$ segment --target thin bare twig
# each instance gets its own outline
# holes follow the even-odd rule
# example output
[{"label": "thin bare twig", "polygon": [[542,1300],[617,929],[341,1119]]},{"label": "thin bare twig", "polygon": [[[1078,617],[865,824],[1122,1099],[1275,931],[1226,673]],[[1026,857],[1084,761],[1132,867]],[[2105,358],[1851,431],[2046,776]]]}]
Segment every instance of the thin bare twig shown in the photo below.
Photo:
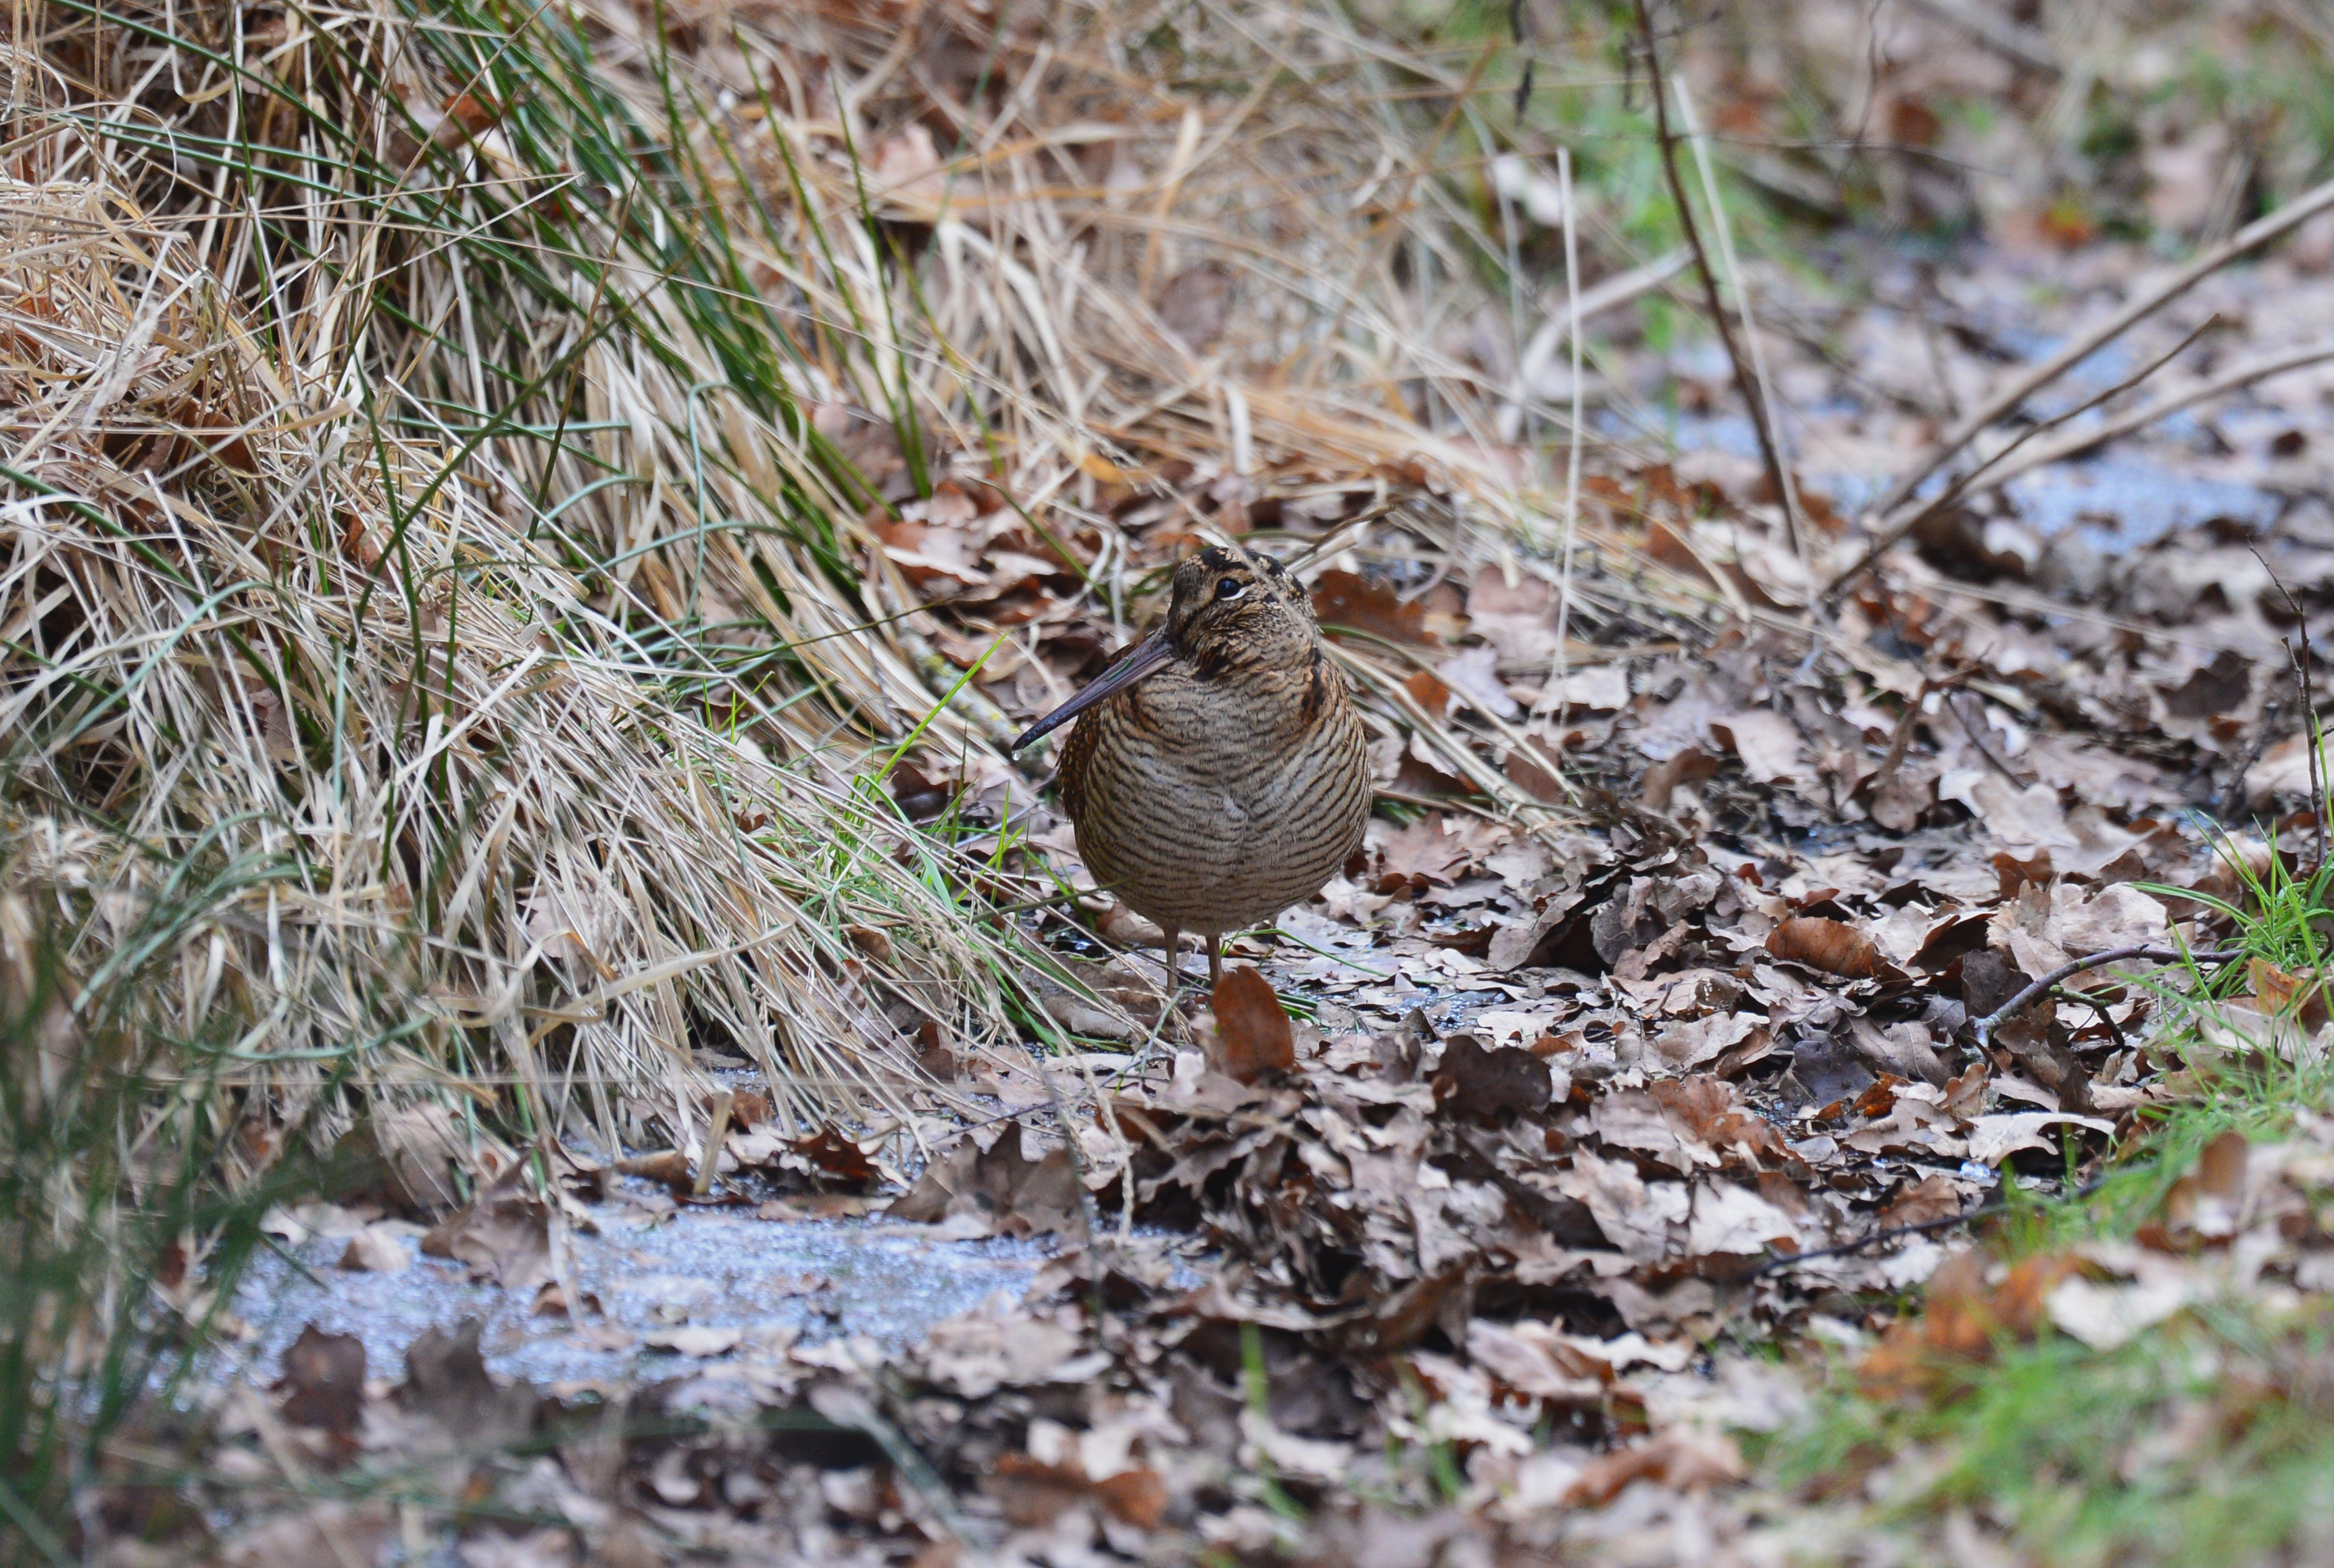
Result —
[{"label": "thin bare twig", "polygon": [[[1553,678],[1547,686],[1545,701],[1551,711],[1563,702],[1567,678],[1567,648],[1577,547],[1582,447],[1583,355],[1581,339],[1583,301],[1578,286],[1578,258],[1568,149],[1558,149],[1558,177],[1562,201],[1567,319],[1571,364],[1571,404],[1562,532]],[[1555,733],[1557,758],[1561,761],[1564,728],[1558,724]]]},{"label": "thin bare twig", "polygon": [[1877,1230],[1834,1246],[1772,1257],[1740,1277],[1746,1281],[1828,1257],[1847,1255],[1896,1239],[1953,1227],[2001,1211],[2004,1206],[2000,1199],[1989,1199],[1949,1217]]},{"label": "thin bare twig", "polygon": [[1788,482],[1758,380],[1735,335],[1677,162],[1676,134],[1671,127],[1665,79],[1661,63],[1658,34],[1652,13],[1652,0],[1636,0],[1635,7],[1647,64],[1649,90],[1654,108],[1657,137],[1665,177],[1701,283],[1705,307],[1729,360],[1739,393],[1746,405],[1770,481],[1779,498],[1789,494]]},{"label": "thin bare twig", "polygon": [[[1925,480],[1947,464],[1976,437],[2014,409],[2040,388],[2054,380],[2100,348],[2224,266],[2277,239],[2320,212],[2334,207],[2334,181],[2328,181],[2238,232],[2064,347],[2040,364],[2027,370],[1963,418],[1916,464],[1896,479],[1871,507],[1870,516],[1886,518],[1902,505]],[[1859,573],[1870,563],[1866,560],[1849,570]],[[1845,578],[1826,591],[1828,597]]]},{"label": "thin bare twig", "polygon": [[1772,385],[1750,303],[1748,283],[1732,244],[1731,226],[1722,205],[1707,145],[1686,82],[1681,78],[1673,82],[1687,139],[1690,142],[1734,298],[1752,374],[1759,389],[1759,407],[1770,421],[1767,434],[1775,454],[1772,476],[1779,486],[1778,500],[1784,512],[1786,531],[1795,559],[1804,567],[1806,548],[1800,507],[1791,471],[1787,442],[1776,409]]},{"label": "thin bare twig", "polygon": [[2016,63],[2055,76],[2066,69],[2047,35],[2033,28],[2002,16],[1973,0],[1914,0],[1920,8],[1960,28]]},{"label": "thin bare twig", "polygon": [[[2217,313],[2190,331],[2178,343],[2138,370],[2059,413],[2030,427],[1928,501],[1908,503],[1902,515],[1886,520],[1857,562],[1833,580],[1822,595],[1828,602],[1855,582],[1887,551],[1929,519],[1973,493],[1998,487],[2051,457],[2033,457],[2010,469],[2000,467],[2011,455],[2039,436],[2060,427],[2144,382],[2222,320]],[[2078,451],[2108,438],[2103,434],[2085,431]]]},{"label": "thin bare twig", "polygon": [[2060,439],[2030,450],[2015,463],[1985,475],[1975,489],[1996,489],[2040,467],[2081,455],[2106,443],[2160,421],[2192,406],[2276,376],[2334,359],[2334,341],[2320,340],[2313,344],[2246,360],[2218,374],[2086,430],[2070,432]]},{"label": "thin bare twig", "polygon": [[1972,1028],[1980,1049],[1989,1046],[1994,1031],[2004,1022],[2047,995],[2051,989],[2073,976],[2110,964],[2136,958],[2163,963],[2224,963],[2243,956],[2242,948],[2204,953],[2193,953],[2146,944],[2111,949],[2065,964],[2030,983],[1997,1009],[1975,1021]]}]

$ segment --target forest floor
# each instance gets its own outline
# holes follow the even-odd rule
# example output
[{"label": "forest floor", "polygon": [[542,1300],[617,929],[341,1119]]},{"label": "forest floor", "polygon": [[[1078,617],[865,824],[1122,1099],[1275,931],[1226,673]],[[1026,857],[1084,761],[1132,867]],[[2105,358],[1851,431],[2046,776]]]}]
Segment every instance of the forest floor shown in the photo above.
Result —
[{"label": "forest floor", "polygon": [[[1324,579],[1324,620],[1404,649],[1415,700],[1508,720],[1544,714],[1589,823],[1535,829],[1497,818],[1438,754],[1382,746],[1383,806],[1347,874],[1231,952],[1270,981],[1294,1025],[1255,987],[1162,1009],[1163,970],[1103,897],[1028,916],[1083,984],[1048,1003],[1082,1049],[1048,1057],[929,1054],[990,1114],[931,1113],[924,1171],[884,1169],[846,1138],[776,1135],[747,1062],[711,1060],[736,1096],[716,1179],[678,1155],[563,1145],[553,1201],[502,1189],[430,1227],[378,1202],[293,1207],[236,1303],[246,1340],[215,1364],[231,1486],[333,1494],[237,1538],[233,1562],[307,1563],[335,1540],[366,1560],[458,1492],[462,1563],[1178,1561],[1345,1563],[2163,1561],[2310,1560],[2334,1496],[2334,1078],[2314,976],[2328,903],[2312,818],[2268,819],[2312,788],[2294,672],[2334,607],[2334,370],[2300,371],[2029,477],[1940,526],[1811,636],[1789,544],[1721,520],[1760,472],[1715,348],[1610,364],[1672,427],[1614,432],[1668,455],[1613,481],[1667,534],[1652,549],[1745,608],[1696,626],[1640,617],[1587,555],[1562,676],[1547,582],[1416,560],[1411,584]],[[2078,256],[1843,251],[1856,289],[1780,293],[1768,343],[1816,526],[1888,454],[2164,269],[2133,250]],[[2199,374],[2334,331],[2334,280],[2303,255],[2220,274],[2052,392],[2073,408],[2205,327]],[[937,832],[979,840],[1003,878],[1082,885],[1073,842],[1044,794],[1008,775],[913,795],[947,759],[915,758],[895,786]],[[1972,1022],[2072,958],[2147,943],[2242,957],[2108,965],[1977,1040]],[[934,502],[921,553],[992,573],[977,515],[944,523]],[[994,687],[1017,720],[1056,700],[1039,645],[1035,678]],[[1066,616],[1048,634],[1107,646],[1110,629]],[[1557,801],[1555,776],[1518,754],[1509,773]]]}]

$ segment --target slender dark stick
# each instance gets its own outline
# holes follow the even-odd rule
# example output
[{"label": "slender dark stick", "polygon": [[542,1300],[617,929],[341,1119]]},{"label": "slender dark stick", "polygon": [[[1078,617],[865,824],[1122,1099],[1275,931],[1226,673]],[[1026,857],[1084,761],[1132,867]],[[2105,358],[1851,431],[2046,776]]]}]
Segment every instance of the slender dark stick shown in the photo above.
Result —
[{"label": "slender dark stick", "polygon": [[2257,549],[2251,552],[2271,577],[2297,622],[2300,649],[2289,642],[2286,647],[2294,668],[2303,711],[2303,738],[2308,748],[2310,793],[2310,808],[2317,822],[2317,855],[2311,876],[2325,867],[2328,847],[2327,797],[2323,774],[2323,737],[2315,706],[2308,618],[2281,578]]},{"label": "slender dark stick", "polygon": [[2001,1024],[2047,995],[2054,987],[2073,976],[2113,963],[2141,957],[2164,964],[2191,961],[2198,963],[2226,962],[2243,956],[2242,948],[2197,954],[2143,944],[2104,951],[2061,966],[2030,983],[1997,1009],[1975,1021],[1972,1027],[1981,1050],[1990,1045],[1992,1034]]},{"label": "slender dark stick", "polygon": [[1845,1255],[1901,1237],[1951,1228],[2005,1209],[2001,1199],[1991,1199],[1945,1217],[1878,1230],[1836,1246],[1772,1257],[1741,1278],[1752,1279],[1826,1257]]},{"label": "slender dark stick", "polygon": [[1789,512],[1789,486],[1770,425],[1770,412],[1760,395],[1759,382],[1736,339],[1678,167],[1675,137],[1670,124],[1666,85],[1660,60],[1658,38],[1652,13],[1652,0],[1636,0],[1635,7],[1643,38],[1663,165],[1683,230],[1694,260],[1707,311],[1729,360],[1738,390],[1746,406],[1777,500]]}]

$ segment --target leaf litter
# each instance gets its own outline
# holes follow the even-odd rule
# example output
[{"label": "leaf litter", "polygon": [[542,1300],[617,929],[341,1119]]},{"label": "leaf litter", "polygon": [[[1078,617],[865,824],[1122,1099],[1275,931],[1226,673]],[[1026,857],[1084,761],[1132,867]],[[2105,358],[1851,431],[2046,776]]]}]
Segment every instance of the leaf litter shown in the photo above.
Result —
[{"label": "leaf litter", "polygon": [[[1248,1560],[1524,1563],[1622,1554],[1646,1530],[1702,1532],[1747,1549],[1766,1529],[1741,1443],[1800,1418],[1820,1377],[1810,1344],[1849,1354],[1857,1384],[1878,1400],[1941,1399],[2006,1344],[2059,1333],[2100,1352],[2237,1291],[2334,1291],[2334,1252],[2311,1218],[2334,1186],[2334,1123],[2305,1115],[2286,1144],[2215,1143],[2134,1243],[2078,1243],[2009,1263],[1955,1230],[2009,1188],[2059,1191],[2209,1073],[2263,1049],[2310,1060],[2334,1037],[2306,984],[2267,965],[2185,1058],[2149,1028],[2178,1012],[2176,994],[2110,967],[2004,1023],[1981,1051],[1970,1024],[2068,961],[2144,942],[2213,945],[2226,928],[2204,900],[2242,893],[2185,819],[2160,747],[2135,763],[2094,727],[2030,728],[2001,703],[1903,705],[1923,684],[1760,629],[1730,628],[1687,651],[1628,659],[1626,724],[1564,734],[1567,774],[1600,791],[1602,820],[1507,822],[1474,810],[1453,772],[1442,803],[1374,820],[1362,851],[1316,901],[1241,941],[1213,998],[1166,1012],[1155,961],[1109,952],[1110,908],[1092,894],[1055,938],[1086,1002],[1046,1011],[1087,1044],[960,1073],[998,1109],[985,1123],[934,1113],[919,1133],[935,1151],[912,1173],[836,1126],[786,1138],[740,1114],[717,1153],[712,1201],[794,1225],[819,1200],[853,1241],[910,1237],[935,1272],[988,1236],[1042,1241],[1011,1285],[883,1342],[842,1315],[777,1330],[687,1276],[651,1281],[659,1326],[611,1332],[606,1305],[560,1280],[569,1227],[702,1224],[687,1150],[606,1169],[568,1155],[551,1202],[504,1174],[422,1236],[420,1253],[522,1294],[621,1359],[540,1386],[486,1373],[476,1324],[417,1342],[403,1385],[369,1384],[352,1420],[342,1342],[313,1328],[288,1352],[275,1413],[323,1455],[399,1451],[420,1412],[470,1429],[589,1433],[614,1419],[680,1431],[588,1464],[570,1441],[499,1486],[561,1523],[483,1549],[567,1563],[630,1526],[654,1551],[832,1562],[846,1549],[959,1561]],[[1072,844],[1035,801],[1005,859],[1080,886]],[[2112,775],[2135,793],[2103,808],[2087,784]],[[1420,758],[1408,747],[1380,759],[1390,784]],[[238,1392],[224,1433],[270,1401]],[[2034,773],[2013,785],[1991,751]]]},{"label": "leaf litter", "polygon": [[[2242,893],[2178,810],[2160,755],[2117,773],[2111,737],[2027,729],[1991,705],[1992,746],[2035,769],[2061,757],[2067,783],[2009,784],[1958,709],[1886,707],[1919,689],[1767,631],[1726,630],[1702,649],[1630,661],[1629,726],[1565,736],[1573,777],[1610,777],[1602,822],[1518,823],[1451,803],[1374,821],[1363,850],[1317,901],[1242,941],[1212,999],[1165,1013],[1154,961],[1096,952],[1107,908],[1056,938],[1095,1004],[1153,996],[1134,1032],[975,1073],[998,1114],[968,1129],[934,1116],[913,1180],[837,1127],[799,1139],[731,1121],[714,1194],[791,1224],[817,1196],[885,1207],[850,1237],[913,1236],[934,1270],[986,1236],[1043,1238],[1016,1284],[884,1342],[834,1317],[806,1330],[757,1327],[683,1278],[654,1285],[664,1326],[605,1342],[680,1364],[659,1382],[630,1368],[530,1387],[475,1367],[478,1326],[418,1343],[402,1386],[366,1385],[365,1409],[551,1433],[676,1421],[681,1432],[588,1463],[570,1442],[499,1486],[562,1522],[490,1547],[564,1563],[631,1526],[653,1550],[825,1562],[850,1549],[942,1561],[1239,1560],[1530,1563],[1620,1553],[1649,1529],[1751,1544],[1766,1529],[1741,1444],[1807,1409],[1820,1362],[1757,1348],[1833,1346],[1876,1400],[1939,1399],[2007,1344],[2057,1332],[2100,1352],[2236,1291],[2334,1291],[2334,1252],[2311,1218],[2334,1186],[2334,1123],[2303,1113],[2288,1143],[2216,1142],[2133,1243],[2077,1243],[2008,1263],[1954,1231],[2008,1187],[2056,1191],[2144,1130],[2143,1113],[2252,1052],[2322,1056],[2334,1027],[2300,1011],[2307,986],[2271,965],[2185,1058],[2151,1032],[2177,997],[2111,967],[2005,1023],[1980,1051],[1969,1025],[2067,961],[2150,940],[2211,946],[2225,928],[2202,899]],[[569,1159],[555,1204],[500,1178],[429,1232],[420,1248],[511,1290],[551,1293],[571,1222],[690,1226],[693,1158],[626,1174]],[[324,1453],[409,1441],[410,1426],[350,1418],[342,1342],[312,1328],[289,1352],[275,1413]],[[1017,851],[1075,888],[1073,847],[1034,803]],[[2143,792],[2110,811],[2088,799],[2084,781],[2113,773]],[[573,1334],[606,1333],[604,1306],[564,1301]],[[1876,765],[1891,760],[1932,793],[1884,790]],[[1644,779],[1687,754],[1706,765],[1673,770],[1654,811]],[[1756,710],[1790,727],[1794,747],[1741,717]]]},{"label": "leaf litter", "polygon": [[[889,1020],[945,1094],[905,1094],[890,1126],[690,1115],[715,1148],[590,1149],[576,1141],[482,1156],[457,1119],[426,1110],[375,1118],[358,1138],[371,1189],[277,1217],[351,1288],[371,1275],[427,1275],[502,1309],[504,1340],[485,1321],[433,1323],[385,1356],[313,1324],[278,1355],[280,1379],[220,1390],[205,1413],[221,1473],[216,1525],[225,1562],[378,1561],[401,1525],[370,1496],[315,1501],[317,1473],[425,1475],[421,1496],[464,1499],[459,1560],[469,1563],[1706,1560],[1756,1555],[1773,1500],[1747,1488],[1744,1440],[1795,1419],[1820,1376],[1824,1345],[1879,1400],[1934,1399],[2009,1347],[2059,1333],[2100,1352],[2235,1292],[2334,1293],[2334,1125],[2304,1112],[2286,1141],[2229,1134],[2127,1244],[2081,1242],[2014,1259],[1960,1233],[2006,1190],[2057,1193],[2233,1062],[2321,1059],[2329,1042],[2315,976],[2258,967],[2192,1048],[2168,1047],[2164,988],[2111,968],[2005,1021],[1982,1049],[1970,1027],[2068,962],[2144,941],[2201,947],[2226,934],[2213,900],[2243,903],[2232,862],[2295,852],[2301,822],[2214,851],[2184,813],[2286,804],[2310,788],[2311,744],[2291,735],[2281,594],[2323,647],[2334,534],[2287,454],[2247,466],[2216,436],[2230,483],[2274,502],[2274,527],[2217,512],[2105,550],[2091,522],[2054,531],[2032,486],[1955,508],[1857,587],[1811,652],[1793,617],[1808,601],[1809,566],[1791,555],[1752,474],[1718,444],[1590,476],[1583,509],[1594,541],[1560,620],[1553,567],[1468,536],[1461,490],[1423,469],[1372,471],[1279,450],[1260,467],[1094,460],[1081,527],[1045,531],[979,465],[961,460],[924,490],[889,423],[830,403],[817,426],[894,505],[869,522],[873,553],[929,607],[916,614],[940,659],[1020,720],[1051,707],[1156,606],[1143,573],[1207,531],[1283,533],[1298,545],[1360,529],[1316,579],[1316,607],[1373,699],[1374,772],[1386,808],[1322,896],[1237,944],[1210,1005],[1162,1005],[1164,977],[1130,949],[1154,934],[1086,879],[1034,781],[971,747],[911,747],[885,780],[899,808],[987,866],[980,889],[1053,943],[1067,981],[1046,990],[1027,1056],[960,1049],[912,1002]],[[719,1273],[700,1257],[670,1271],[648,1250],[692,1231],[745,1271],[769,1253],[756,1233],[815,1236],[835,1255],[892,1250],[895,1296],[948,1297],[954,1311],[871,1333],[873,1295],[815,1270]],[[875,149],[894,219],[942,201],[937,148],[911,124]],[[1220,335],[1222,279],[1185,272],[1158,303],[1178,341]],[[1819,434],[1885,446],[1902,433],[1902,403],[1843,393]],[[591,911],[539,903],[525,928],[562,961],[589,958]],[[579,1353],[563,1373],[527,1370],[514,1313]],[[1665,354],[1624,344],[1615,366],[1670,382],[1693,380]],[[1138,585],[1108,607],[1082,595],[1110,552]],[[889,939],[873,927],[836,963],[882,975]],[[2271,1368],[2260,1398],[2310,1397],[2309,1365]],[[630,1244],[633,1271],[586,1277],[582,1249]],[[1842,334],[1900,326],[1901,310],[1840,311]],[[961,1302],[969,1258],[1008,1265]],[[2077,275],[2072,292],[2115,291],[2129,273]]]}]

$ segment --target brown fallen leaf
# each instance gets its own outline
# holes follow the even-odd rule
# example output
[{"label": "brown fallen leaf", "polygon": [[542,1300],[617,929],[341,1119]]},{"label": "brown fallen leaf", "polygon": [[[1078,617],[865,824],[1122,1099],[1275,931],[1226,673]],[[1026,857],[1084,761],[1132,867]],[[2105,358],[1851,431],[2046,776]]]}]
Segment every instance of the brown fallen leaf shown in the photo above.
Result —
[{"label": "brown fallen leaf", "polygon": [[2245,1193],[2250,1149],[2244,1134],[2233,1129],[2219,1135],[2200,1150],[2196,1166],[2175,1180],[2161,1199],[2159,1218],[2142,1227],[2136,1236],[2143,1245],[2165,1252],[2189,1252],[2211,1243],[2224,1243],[2233,1236]]},{"label": "brown fallen leaf", "polygon": [[368,1227],[352,1236],[337,1265],[341,1270],[354,1272],[397,1273],[407,1267],[412,1260],[403,1242],[379,1227]]},{"label": "brown fallen leaf", "polygon": [[1957,1216],[1965,1207],[1959,1190],[1952,1178],[1934,1173],[1897,1198],[1876,1217],[1876,1228],[1886,1229],[1926,1224]]},{"label": "brown fallen leaf", "polygon": [[448,1107],[431,1102],[398,1107],[359,1124],[335,1146],[332,1159],[342,1173],[342,1203],[370,1198],[406,1217],[439,1213],[459,1201],[454,1173],[469,1164],[460,1121]]},{"label": "brown fallen leaf", "polygon": [[1781,921],[1766,938],[1766,948],[1776,958],[1800,963],[1826,973],[1850,979],[1879,977],[1889,970],[1872,935],[1843,921],[1819,917],[1791,917]]},{"label": "brown fallen leaf", "polygon": [[1403,682],[1404,688],[1423,711],[1439,719],[1449,717],[1455,694],[1450,686],[1432,671],[1418,670]]},{"label": "brown fallen leaf", "polygon": [[1546,1110],[1552,1096],[1553,1082],[1546,1062],[1519,1046],[1487,1050],[1474,1035],[1461,1034],[1448,1037],[1432,1084],[1437,1104],[1466,1116],[1489,1118],[1509,1113],[1533,1115]]},{"label": "brown fallen leaf", "polygon": [[1601,1506],[1610,1502],[1633,1482],[1648,1479],[1680,1491],[1702,1490],[1741,1478],[1744,1473],[1741,1456],[1731,1440],[1722,1436],[1676,1429],[1635,1447],[1604,1455],[1587,1464],[1563,1499],[1567,1506]]},{"label": "brown fallen leaf", "polygon": [[282,1354],[283,1374],[274,1388],[286,1393],[281,1415],[294,1426],[321,1429],[337,1438],[351,1439],[362,1420],[367,1361],[363,1342],[356,1336],[324,1333],[312,1322]]},{"label": "brown fallen leaf", "polygon": [[1251,967],[1229,968],[1212,991],[1211,1005],[1215,1025],[1210,1065],[1216,1071],[1243,1084],[1253,1083],[1267,1073],[1292,1072],[1296,1063],[1291,1021],[1269,984],[1259,971]]},{"label": "brown fallen leaf", "polygon": [[1452,831],[1442,813],[1432,813],[1386,836],[1381,847],[1379,874],[1374,891],[1387,896],[1426,892],[1432,885],[1452,886],[1473,860],[1473,846],[1464,835]]},{"label": "brown fallen leaf", "polygon": [[501,112],[492,101],[469,92],[463,92],[447,100],[442,106],[443,118],[433,132],[433,139],[442,147],[454,148],[466,139],[481,135],[499,120]]},{"label": "brown fallen leaf", "polygon": [[1713,776],[1717,768],[1717,759],[1698,746],[1687,746],[1648,770],[1641,780],[1639,803],[1643,809],[1658,816],[1669,811],[1673,795],[1681,784]]},{"label": "brown fallen leaf", "polygon": [[1693,1138],[1727,1158],[1729,1163],[1741,1162],[1754,1168],[1781,1165],[1792,1156],[1779,1131],[1769,1121],[1743,1108],[1734,1087],[1714,1073],[1649,1082],[1644,1092],[1663,1111]]},{"label": "brown fallen leaf", "polygon": [[960,1218],[981,1221],[992,1234],[1075,1234],[1084,1224],[1074,1173],[1066,1150],[1056,1146],[1033,1160],[1024,1151],[1022,1128],[1009,1123],[985,1152],[971,1135],[961,1139],[945,1154],[932,1160],[916,1184],[884,1211],[892,1217],[922,1224]]},{"label": "brown fallen leaf", "polygon": [[558,1277],[557,1251],[563,1244],[551,1204],[524,1189],[525,1166],[514,1164],[477,1202],[440,1223],[423,1238],[420,1250],[425,1255],[449,1258],[468,1265],[474,1279],[495,1284],[513,1292],[531,1292]]},{"label": "brown fallen leaf", "polygon": [[2262,1012],[2271,1016],[2291,1016],[2304,1030],[2314,1030],[2328,1023],[2329,1015],[2326,981],[2322,976],[2294,975],[2258,957],[2248,959],[2247,968],[2252,988]]},{"label": "brown fallen leaf", "polygon": [[1332,630],[1347,630],[1397,642],[1434,647],[1438,640],[1426,625],[1424,605],[1418,601],[1403,603],[1390,586],[1371,582],[1353,572],[1335,570],[1321,573],[1313,592],[1313,609],[1322,624]]},{"label": "brown fallen leaf", "polygon": [[1154,1529],[1163,1517],[1171,1497],[1159,1473],[1146,1468],[1129,1469],[1092,1482],[1081,1466],[1073,1463],[1047,1464],[1024,1453],[1008,1452],[998,1456],[986,1479],[986,1489],[996,1498],[1008,1521],[1022,1527],[1046,1525],[1078,1501],[1092,1498],[1114,1518],[1143,1529]]},{"label": "brown fallen leaf", "polygon": [[1158,947],[1164,941],[1164,933],[1158,926],[1118,901],[1113,899],[1095,919],[1095,929],[1107,941],[1120,948]]},{"label": "brown fallen leaf", "polygon": [[848,1189],[863,1191],[880,1178],[873,1159],[857,1144],[829,1124],[812,1136],[793,1141],[792,1151],[805,1160],[825,1179]]}]

